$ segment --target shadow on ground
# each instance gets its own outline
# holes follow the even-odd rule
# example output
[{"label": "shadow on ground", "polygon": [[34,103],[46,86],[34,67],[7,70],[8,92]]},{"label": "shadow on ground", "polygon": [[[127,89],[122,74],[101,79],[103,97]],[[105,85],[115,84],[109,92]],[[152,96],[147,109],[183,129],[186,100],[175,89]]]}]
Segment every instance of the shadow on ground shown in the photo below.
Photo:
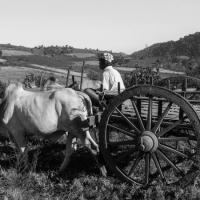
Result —
[{"label": "shadow on ground", "polygon": [[[58,170],[64,158],[65,149],[65,145],[63,144],[58,144],[54,143],[56,144],[49,144],[42,147],[31,149],[28,152],[28,159],[27,170],[39,172],[51,172],[55,173],[59,171]],[[68,178],[71,179],[75,178],[78,174],[83,172],[86,174],[99,174],[99,170],[96,162],[94,158],[91,154],[88,149],[83,147],[84,148],[80,148],[72,154],[69,165],[68,166],[65,173],[63,175]],[[1,146],[0,149],[0,166],[5,169],[11,168],[16,166],[17,161],[16,157],[16,153],[14,149],[10,146]]]}]

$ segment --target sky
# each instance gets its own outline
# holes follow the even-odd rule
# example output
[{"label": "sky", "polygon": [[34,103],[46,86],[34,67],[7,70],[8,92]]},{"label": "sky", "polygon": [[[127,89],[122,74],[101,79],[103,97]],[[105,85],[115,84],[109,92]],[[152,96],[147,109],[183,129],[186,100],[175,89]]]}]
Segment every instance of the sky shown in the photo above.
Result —
[{"label": "sky", "polygon": [[16,45],[31,47],[42,45],[46,46],[55,45],[61,46],[68,45],[78,48],[91,48],[103,50],[111,50],[114,52],[123,52],[129,54],[142,49],[155,43],[162,42],[166,42],[170,40],[177,40],[186,35],[195,33],[200,31],[200,0],[0,0],[0,44],[5,44],[10,43]]}]

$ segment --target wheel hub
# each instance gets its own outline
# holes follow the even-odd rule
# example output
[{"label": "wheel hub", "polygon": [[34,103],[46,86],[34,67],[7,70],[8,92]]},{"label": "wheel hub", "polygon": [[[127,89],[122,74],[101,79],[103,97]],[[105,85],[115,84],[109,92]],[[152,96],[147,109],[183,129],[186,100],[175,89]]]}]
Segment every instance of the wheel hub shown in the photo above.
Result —
[{"label": "wheel hub", "polygon": [[142,151],[147,152],[152,152],[156,151],[156,150],[158,147],[158,140],[156,136],[153,132],[149,131],[144,131],[142,134],[141,138],[140,139],[140,147]]}]

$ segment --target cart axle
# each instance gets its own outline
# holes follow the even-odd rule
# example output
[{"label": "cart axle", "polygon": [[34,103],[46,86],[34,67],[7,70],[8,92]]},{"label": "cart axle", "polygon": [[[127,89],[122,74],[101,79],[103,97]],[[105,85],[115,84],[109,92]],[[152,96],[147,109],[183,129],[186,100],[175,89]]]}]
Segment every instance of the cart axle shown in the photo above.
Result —
[{"label": "cart axle", "polygon": [[158,140],[154,133],[150,131],[144,131],[142,134],[141,138],[140,139],[140,149],[145,152],[155,152],[157,150],[158,146]]}]

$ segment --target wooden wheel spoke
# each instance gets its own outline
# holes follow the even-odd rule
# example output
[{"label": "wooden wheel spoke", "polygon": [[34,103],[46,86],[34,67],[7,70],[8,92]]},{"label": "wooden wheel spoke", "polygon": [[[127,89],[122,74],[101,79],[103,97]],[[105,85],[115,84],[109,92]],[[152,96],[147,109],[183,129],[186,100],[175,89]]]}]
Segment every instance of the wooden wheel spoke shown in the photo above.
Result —
[{"label": "wooden wheel spoke", "polygon": [[185,154],[169,146],[161,144],[159,144],[159,149],[165,150],[169,152],[173,153],[185,158],[187,158],[189,157]]},{"label": "wooden wheel spoke", "polygon": [[151,130],[152,116],[152,99],[153,99],[151,95],[149,98],[148,112],[147,117],[147,124],[146,128],[147,130]]},{"label": "wooden wheel spoke", "polygon": [[122,133],[124,133],[124,134],[133,138],[137,137],[136,136],[133,132],[129,132],[116,126],[109,124],[107,126],[119,131]]},{"label": "wooden wheel spoke", "polygon": [[147,153],[145,156],[145,184],[146,186],[149,182],[150,168],[150,153]]},{"label": "wooden wheel spoke", "polygon": [[184,173],[174,164],[173,163],[162,151],[158,150],[157,149],[157,154],[168,164],[179,174],[180,174]]},{"label": "wooden wheel spoke", "polygon": [[142,132],[128,119],[117,107],[116,110],[126,121],[138,134]]},{"label": "wooden wheel spoke", "polygon": [[134,101],[135,100],[131,100],[133,108],[134,108],[136,115],[140,125],[141,131],[144,131],[145,130],[143,122],[137,107]]},{"label": "wooden wheel spoke", "polygon": [[159,137],[163,136],[164,135],[168,132],[180,125],[183,121],[185,119],[181,119],[172,124],[167,127],[159,132],[157,135]]},{"label": "wooden wheel spoke", "polygon": [[108,143],[109,146],[114,146],[127,145],[135,145],[135,140],[126,140],[122,141],[113,141]]},{"label": "wooden wheel spoke", "polygon": [[172,103],[170,102],[162,114],[158,121],[155,125],[152,130],[152,132],[155,132],[156,133],[162,123],[164,119],[167,115],[172,105]]},{"label": "wooden wheel spoke", "polygon": [[162,179],[165,179],[164,175],[162,171],[160,163],[158,159],[158,158],[155,153],[152,153],[152,157],[158,171]]},{"label": "wooden wheel spoke", "polygon": [[130,176],[134,171],[138,165],[143,156],[143,152],[139,152],[136,158],[133,163],[131,168],[128,173],[128,176]]},{"label": "wooden wheel spoke", "polygon": [[161,142],[171,142],[184,141],[189,141],[189,138],[187,137],[171,137],[169,138],[159,138],[158,141]]}]

